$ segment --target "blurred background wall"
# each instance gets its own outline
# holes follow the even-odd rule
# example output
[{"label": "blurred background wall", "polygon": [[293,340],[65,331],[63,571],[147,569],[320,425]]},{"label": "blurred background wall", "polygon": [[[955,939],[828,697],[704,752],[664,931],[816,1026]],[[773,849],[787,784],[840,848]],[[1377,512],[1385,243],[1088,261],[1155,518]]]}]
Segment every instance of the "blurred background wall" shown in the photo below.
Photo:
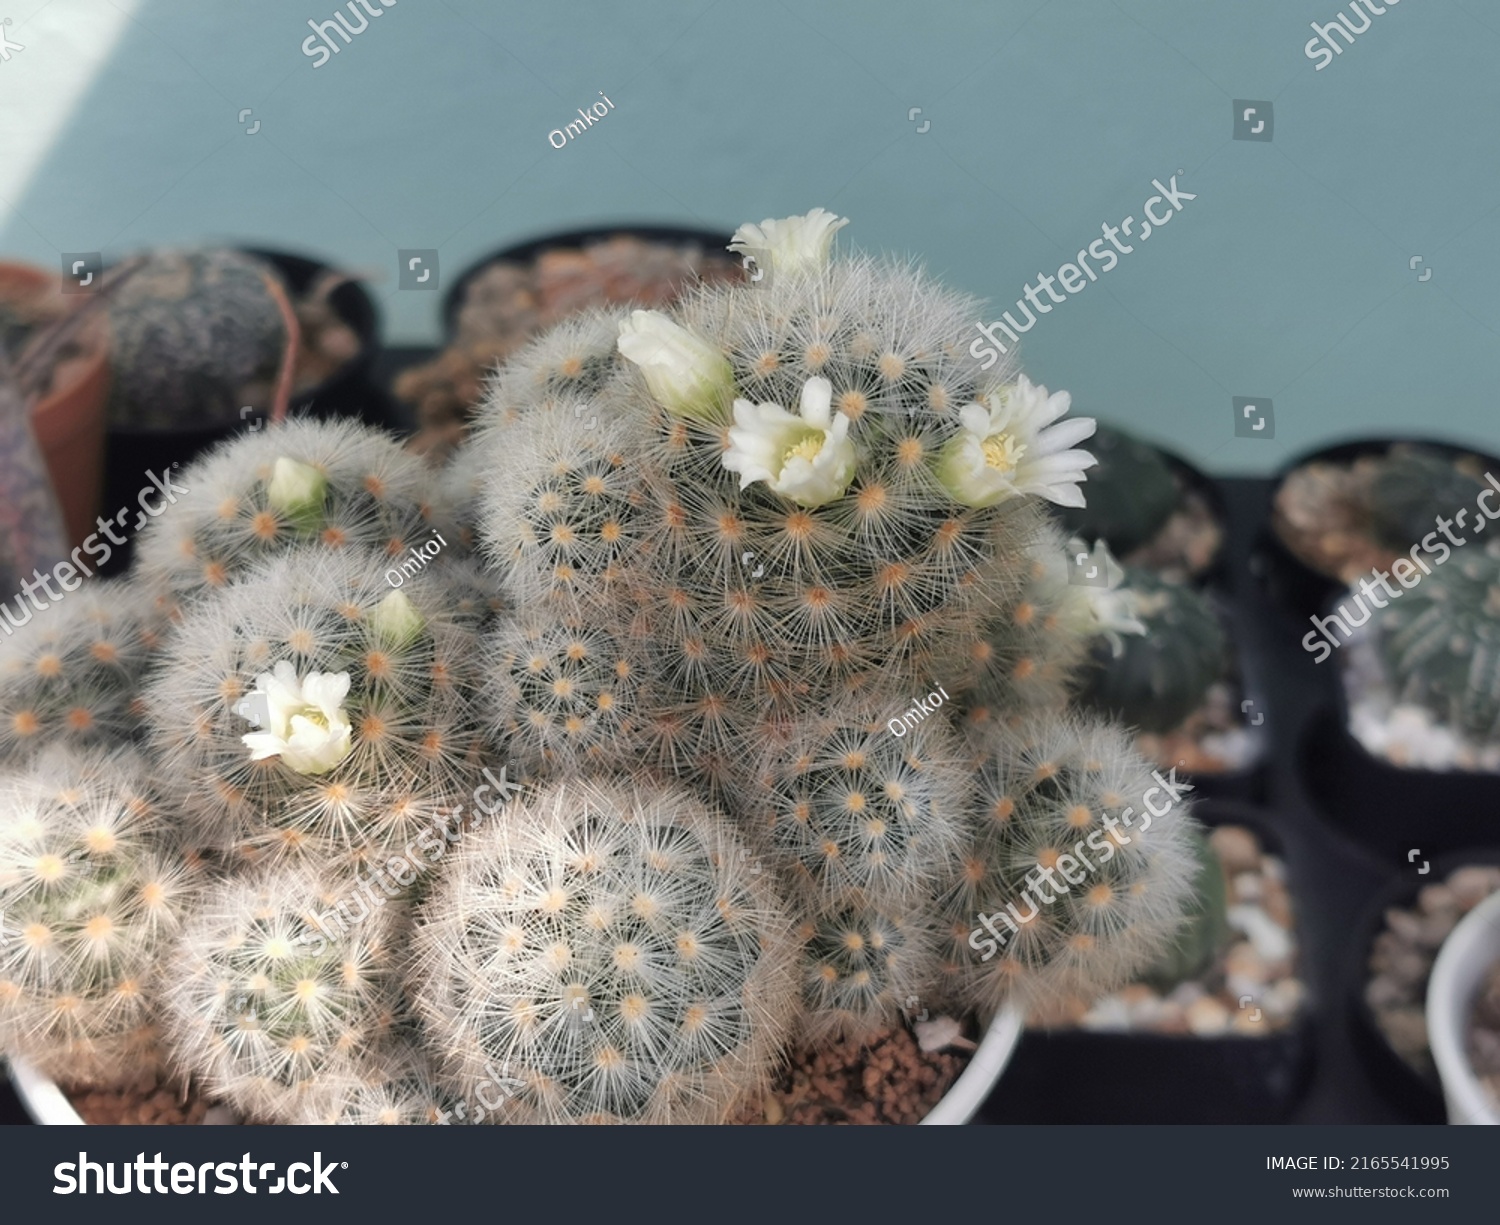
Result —
[{"label": "blurred background wall", "polygon": [[[390,344],[437,342],[441,294],[397,289],[397,248],[438,248],[441,280],[497,247],[553,230],[622,220],[720,228],[823,206],[853,218],[840,242],[918,257],[947,281],[990,300],[988,321],[1127,215],[1139,219],[1154,178],[1195,196],[1112,269],[1039,317],[1019,349],[1032,378],[1072,392],[1076,409],[1125,424],[1217,472],[1267,472],[1301,450],[1351,435],[1421,434],[1500,450],[1500,71],[1500,7],[1491,0],[1407,0],[1349,14],[1332,0],[952,0],[921,5],[828,0],[520,4],[517,0],[398,0],[332,54],[302,50],[335,11],[332,0],[262,0],[250,5],[181,0],[0,0],[0,253],[53,267],[65,250],[118,255],[141,245],[226,240],[303,251],[369,273]],[[1275,437],[1235,437],[1233,396],[1271,398]],[[554,135],[603,93],[614,109],[557,149]],[[1359,35],[1328,34],[1340,52],[1311,51],[1308,41],[1342,11]]]}]

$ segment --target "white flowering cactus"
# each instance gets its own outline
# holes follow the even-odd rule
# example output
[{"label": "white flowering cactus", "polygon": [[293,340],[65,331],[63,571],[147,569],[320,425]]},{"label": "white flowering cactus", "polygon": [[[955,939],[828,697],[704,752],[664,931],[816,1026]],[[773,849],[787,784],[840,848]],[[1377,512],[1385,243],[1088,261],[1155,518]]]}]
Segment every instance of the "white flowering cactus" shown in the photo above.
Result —
[{"label": "white flowering cactus", "polygon": [[855,451],[847,436],[851,422],[848,415],[831,413],[832,387],[826,378],[817,377],[807,380],[802,389],[798,416],[773,403],[755,404],[741,398],[734,401],[735,426],[729,430],[730,447],[721,460],[726,470],[739,474],[741,490],[754,481],[763,481],[774,491],[803,506],[816,507],[840,497],[848,487],[855,470]]}]

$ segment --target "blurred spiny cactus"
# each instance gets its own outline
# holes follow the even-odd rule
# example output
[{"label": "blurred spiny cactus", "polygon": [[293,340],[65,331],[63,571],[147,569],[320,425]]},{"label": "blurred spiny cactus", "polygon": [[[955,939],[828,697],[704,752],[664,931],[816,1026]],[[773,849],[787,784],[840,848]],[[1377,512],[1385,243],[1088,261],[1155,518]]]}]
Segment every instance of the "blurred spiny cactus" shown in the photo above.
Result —
[{"label": "blurred spiny cactus", "polygon": [[246,404],[272,405],[288,347],[296,344],[295,323],[280,279],[274,268],[253,257],[229,249],[150,252],[110,306],[112,386],[108,416],[113,425],[137,429],[187,430],[237,426],[243,419],[239,410]]},{"label": "blurred spiny cactus", "polygon": [[352,857],[378,866],[429,827],[445,825],[454,807],[467,801],[479,771],[480,732],[475,711],[477,633],[447,611],[450,601],[442,570],[429,570],[396,591],[385,580],[385,558],[363,551],[331,552],[313,547],[286,554],[215,597],[192,606],[166,646],[147,696],[148,721],[162,768],[206,845],[328,863]]},{"label": "blurred spiny cactus", "polygon": [[1117,556],[1124,557],[1151,540],[1165,524],[1178,504],[1180,493],[1172,470],[1158,449],[1118,429],[1100,425],[1090,439],[1089,448],[1099,463],[1089,473],[1086,506],[1064,507],[1056,513],[1069,533],[1090,540],[1105,539]]},{"label": "blurred spiny cactus", "polygon": [[29,755],[45,745],[116,745],[138,737],[141,727],[141,696],[146,670],[160,642],[160,616],[151,594],[133,581],[91,580],[10,637],[0,639],[0,760]]},{"label": "blurred spiny cactus", "polygon": [[1375,537],[1380,544],[1399,553],[1407,553],[1434,529],[1437,516],[1451,516],[1461,508],[1471,507],[1484,487],[1480,480],[1449,456],[1419,447],[1396,447],[1374,467],[1367,498]]},{"label": "blurred spiny cactus", "polygon": [[1082,700],[1088,706],[1146,732],[1161,735],[1177,727],[1204,703],[1210,687],[1223,677],[1228,661],[1228,640],[1215,609],[1206,598],[1189,587],[1164,581],[1146,570],[1128,566],[1123,589],[1133,597],[1132,613],[1145,626],[1145,634],[1118,635],[1113,643],[1095,641],[1091,667],[1084,680]]},{"label": "blurred spiny cactus", "polygon": [[57,745],[41,754],[30,768],[0,774],[0,1052],[30,1060],[42,1071],[69,1084],[148,1084],[159,1070],[157,1035],[159,981],[172,971],[165,955],[189,908],[201,872],[173,840],[174,819],[149,780],[150,765],[129,749],[83,751]]},{"label": "blurred spiny cactus", "polygon": [[1475,541],[1455,550],[1449,561],[1373,613],[1378,649],[1398,700],[1419,703],[1456,731],[1479,742],[1500,741],[1500,541],[1491,540],[1481,546]]},{"label": "blurred spiny cactus", "polygon": [[516,1084],[502,1117],[513,1122],[703,1123],[720,1121],[742,1098],[764,1086],[796,1014],[793,927],[765,873],[759,873],[723,818],[682,789],[666,783],[630,785],[571,779],[514,804],[462,845],[450,871],[420,908],[409,984],[430,1040],[444,1059],[443,1079],[452,1093],[467,1098],[497,1070]]},{"label": "blurred spiny cactus", "polygon": [[141,533],[139,565],[145,576],[183,602],[221,588],[243,577],[252,566],[296,547],[313,544],[332,549],[368,549],[380,553],[397,572],[415,548],[441,553],[440,538],[456,556],[463,548],[431,511],[430,477],[419,460],[402,450],[390,436],[357,422],[296,420],[232,439],[184,470],[180,478],[188,491]]}]

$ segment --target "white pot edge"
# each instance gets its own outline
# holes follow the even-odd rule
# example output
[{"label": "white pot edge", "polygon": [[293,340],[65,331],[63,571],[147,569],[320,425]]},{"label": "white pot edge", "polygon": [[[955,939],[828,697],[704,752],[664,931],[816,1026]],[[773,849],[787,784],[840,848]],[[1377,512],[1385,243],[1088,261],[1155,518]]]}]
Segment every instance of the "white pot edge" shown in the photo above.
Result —
[{"label": "white pot edge", "polygon": [[[1023,1028],[1024,1016],[1018,1009],[1006,1008],[994,1018],[965,1069],[932,1111],[921,1120],[921,1125],[962,1125],[968,1123],[979,1110],[1010,1060]],[[10,1078],[20,1100],[35,1122],[42,1125],[84,1125],[83,1120],[57,1085],[24,1060],[12,1059],[8,1063]]]},{"label": "white pot edge", "polygon": [[1457,924],[1442,945],[1428,982],[1425,1014],[1431,1051],[1442,1083],[1450,1124],[1500,1124],[1500,1108],[1473,1072],[1465,1047],[1469,1013],[1482,978],[1500,958],[1500,893],[1495,893],[1477,906]]},{"label": "white pot edge", "polygon": [[74,1109],[66,1096],[53,1081],[24,1060],[13,1058],[8,1061],[9,1075],[18,1097],[35,1122],[42,1125],[84,1125],[84,1121]]},{"label": "white pot edge", "polygon": [[921,1125],[964,1125],[974,1117],[1005,1070],[1018,1042],[1024,1026],[1024,1013],[1013,1005],[1004,1009],[995,1016],[965,1069],[939,1102],[921,1121]]}]

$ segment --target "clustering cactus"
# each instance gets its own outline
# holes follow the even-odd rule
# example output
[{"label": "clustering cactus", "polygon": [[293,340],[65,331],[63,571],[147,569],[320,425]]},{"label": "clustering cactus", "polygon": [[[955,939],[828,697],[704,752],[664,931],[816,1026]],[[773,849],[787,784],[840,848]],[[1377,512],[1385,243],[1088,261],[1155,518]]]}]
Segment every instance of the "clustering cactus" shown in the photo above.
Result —
[{"label": "clustering cactus", "polygon": [[291,866],[215,882],[208,888],[172,951],[172,970],[164,1000],[169,1049],[180,1067],[194,1076],[207,1092],[234,1105],[252,1119],[276,1122],[308,1121],[360,1105],[363,1093],[399,1056],[392,1039],[400,1008],[397,967],[401,927],[400,907],[376,910],[346,926],[326,918],[356,885],[348,874]]},{"label": "clustering cactus", "polygon": [[1098,462],[1090,471],[1086,506],[1060,508],[1057,514],[1069,533],[1090,540],[1104,538],[1116,554],[1123,557],[1150,541],[1163,527],[1180,501],[1180,490],[1172,470],[1158,449],[1116,428],[1100,425],[1090,438],[1089,449]]},{"label": "clustering cactus", "polygon": [[1228,640],[1215,609],[1203,595],[1184,585],[1166,582],[1144,569],[1127,567],[1123,590],[1133,596],[1132,612],[1144,627],[1144,634],[1119,635],[1113,643],[1096,642],[1082,693],[1084,704],[1148,733],[1163,734],[1175,728],[1202,705],[1211,686],[1223,678],[1228,661]]},{"label": "clustering cactus", "polygon": [[279,274],[263,261],[231,249],[150,252],[110,305],[112,388],[108,412],[111,423],[129,428],[182,430],[237,426],[243,419],[240,410],[246,404],[270,405],[288,347],[296,345],[295,324]]},{"label": "clustering cactus", "polygon": [[462,845],[451,870],[419,910],[410,980],[420,1017],[445,1060],[443,1076],[451,1092],[467,1097],[497,1069],[515,1085],[503,1115],[508,1121],[674,1123],[715,1122],[740,1099],[765,1083],[795,1015],[792,927],[770,884],[721,817],[682,789],[663,783],[647,787],[572,779],[515,804]]},{"label": "clustering cactus", "polygon": [[1500,740],[1500,541],[1490,540],[1482,545],[1475,540],[1456,550],[1451,558],[1373,614],[1376,641],[1388,678],[1399,699],[1424,705],[1436,718],[1463,735],[1482,743]]},{"label": "clustering cactus", "polygon": [[160,643],[160,616],[150,592],[132,581],[95,579],[84,584],[9,638],[0,638],[0,760],[27,757],[43,746],[66,744],[78,746],[114,744],[135,738],[140,730],[140,696],[146,669]]},{"label": "clustering cactus", "polygon": [[481,738],[475,709],[477,633],[447,611],[448,593],[441,571],[430,571],[397,591],[386,582],[382,556],[308,548],[277,559],[242,582],[191,608],[167,647],[146,699],[153,740],[167,780],[181,794],[204,845],[331,861],[352,857],[378,865],[429,827],[446,825],[453,809],[467,800],[479,771]]},{"label": "clustering cactus", "polygon": [[1169,949],[1155,961],[1142,978],[1165,992],[1204,973],[1235,937],[1227,916],[1228,890],[1224,867],[1207,836],[1194,829],[1189,838],[1197,865],[1192,891],[1193,901],[1185,917],[1183,926]]},{"label": "clustering cactus", "polygon": [[[1082,583],[1073,571],[1088,547],[1044,513],[1043,502],[1081,508],[1093,423],[1007,364],[987,371],[968,343],[978,306],[904,263],[828,258],[839,220],[822,212],[742,228],[734,246],[768,274],[757,282],[702,286],[666,312],[591,313],[551,333],[494,376],[475,438],[436,478],[368,431],[297,423],[240,439],[182,477],[190,491],[146,533],[142,562],[182,605],[143,697],[155,770],[184,807],[183,827],[224,869],[174,949],[167,1007],[173,1065],[255,1118],[308,1121],[721,1122],[767,1085],[790,1043],[864,1042],[922,1004],[953,1004],[985,1023],[1000,1007],[1104,989],[1159,957],[1191,903],[1193,860],[1182,786],[1153,776],[1122,731],[1067,709],[1091,642],[1143,630],[1105,545]],[[503,761],[526,781],[493,822],[478,788],[484,763]],[[399,557],[451,518],[450,554],[398,569]],[[463,555],[472,528],[490,570]]]},{"label": "clustering cactus", "polygon": [[971,811],[970,841],[944,902],[946,941],[945,991],[966,1005],[987,1013],[1009,998],[1032,1004],[1070,994],[1090,998],[1119,985],[1157,958],[1180,929],[1197,869],[1191,837],[1194,827],[1179,793],[1192,788],[1153,771],[1134,754],[1124,730],[1067,717],[1034,719],[1019,733],[988,725],[974,733],[980,800]]},{"label": "clustering cactus", "polygon": [[173,843],[173,817],[149,780],[149,765],[132,750],[78,750],[59,745],[44,751],[29,768],[0,776],[0,1052],[32,1061],[41,1070],[67,1083],[128,1084],[150,1081],[159,1069],[157,987],[169,964],[164,960],[200,881],[195,862]]},{"label": "clustering cactus", "polygon": [[253,565],[302,545],[379,552],[397,573],[416,548],[437,556],[447,549],[462,552],[457,537],[431,508],[430,473],[383,432],[349,420],[321,421],[299,419],[234,438],[183,471],[180,480],[187,490],[140,535],[138,564],[146,577],[183,602],[238,581]]}]

